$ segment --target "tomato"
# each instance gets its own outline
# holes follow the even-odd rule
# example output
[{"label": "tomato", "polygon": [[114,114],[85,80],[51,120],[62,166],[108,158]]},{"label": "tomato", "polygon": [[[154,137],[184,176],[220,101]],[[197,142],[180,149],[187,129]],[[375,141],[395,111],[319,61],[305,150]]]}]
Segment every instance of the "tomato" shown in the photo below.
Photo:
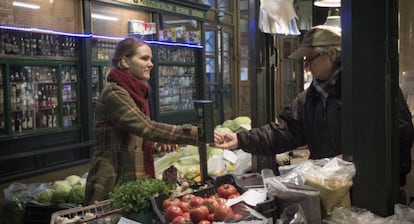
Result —
[{"label": "tomato", "polygon": [[205,206],[208,208],[210,213],[211,213],[217,208],[219,204],[215,199],[211,198],[205,198],[203,204]]},{"label": "tomato", "polygon": [[180,202],[181,201],[177,198],[168,198],[164,200],[162,204],[162,207],[165,209],[172,205],[176,205],[177,206]]},{"label": "tomato", "polygon": [[190,202],[193,196],[194,198],[194,195],[192,194],[187,194],[183,196],[182,195],[181,201],[183,201]]},{"label": "tomato", "polygon": [[225,204],[220,204],[216,209],[214,212],[214,217],[215,221],[223,221],[227,218],[225,217],[232,217],[233,212],[231,208]]},{"label": "tomato", "polygon": [[197,223],[199,224],[210,224],[212,223],[208,220],[201,220],[201,221]]},{"label": "tomato", "polygon": [[201,221],[202,220],[206,220],[209,214],[209,211],[207,207],[202,205],[201,206],[194,208],[193,207],[190,211],[190,218],[193,223],[197,223]]},{"label": "tomato", "polygon": [[172,221],[172,224],[185,224],[187,222],[183,216],[179,216],[175,217]]},{"label": "tomato", "polygon": [[212,223],[215,219],[214,218],[214,212],[212,213],[210,213],[207,218],[207,220],[211,221]]},{"label": "tomato", "polygon": [[182,210],[184,212],[189,212],[189,210],[191,206],[189,202],[184,201],[180,201],[178,204],[178,205]]},{"label": "tomato", "polygon": [[229,195],[227,199],[229,199],[236,198],[240,196],[240,193],[237,192],[234,194]]},{"label": "tomato", "polygon": [[189,212],[184,212],[182,216],[184,217],[187,222],[190,222],[191,221]]},{"label": "tomato", "polygon": [[178,216],[182,216],[183,215],[183,211],[182,210],[179,206],[173,205],[172,205],[167,208],[165,213],[164,216],[167,222],[171,222],[173,220]]},{"label": "tomato", "polygon": [[215,200],[219,203],[217,204],[225,204],[227,200],[223,198],[220,197]]},{"label": "tomato", "polygon": [[191,199],[190,203],[191,207],[198,207],[202,205],[204,201],[204,198],[197,196],[193,196]]},{"label": "tomato", "polygon": [[234,185],[230,184],[224,184],[220,186],[219,187],[217,190],[218,195],[223,198],[227,199],[229,196],[238,192],[237,189]]}]

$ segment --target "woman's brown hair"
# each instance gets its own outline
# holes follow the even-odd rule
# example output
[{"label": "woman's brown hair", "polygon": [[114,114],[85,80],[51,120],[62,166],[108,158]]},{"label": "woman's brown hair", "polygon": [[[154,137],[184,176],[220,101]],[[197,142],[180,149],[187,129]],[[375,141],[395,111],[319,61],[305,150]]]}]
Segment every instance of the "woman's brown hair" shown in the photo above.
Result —
[{"label": "woman's brown hair", "polygon": [[132,56],[136,53],[136,49],[141,46],[145,45],[147,44],[143,41],[139,40],[135,38],[129,37],[119,42],[116,47],[115,50],[114,54],[112,58],[112,64],[115,68],[122,69],[119,67],[119,63],[123,56],[124,57],[128,57]]}]

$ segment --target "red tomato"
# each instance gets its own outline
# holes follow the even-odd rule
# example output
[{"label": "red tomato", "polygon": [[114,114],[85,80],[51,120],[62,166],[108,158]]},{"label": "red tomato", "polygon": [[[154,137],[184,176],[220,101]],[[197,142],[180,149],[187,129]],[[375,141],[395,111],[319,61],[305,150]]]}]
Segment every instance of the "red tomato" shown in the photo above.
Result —
[{"label": "red tomato", "polygon": [[214,212],[214,217],[215,221],[223,221],[227,218],[225,217],[232,217],[233,212],[231,208],[225,204],[222,204],[218,206]]},{"label": "red tomato", "polygon": [[215,200],[219,203],[217,204],[225,204],[227,200],[223,198],[220,197]]},{"label": "red tomato", "polygon": [[183,196],[182,195],[181,201],[183,201],[190,202],[193,196],[194,198],[194,195],[192,194],[187,194]]},{"label": "red tomato", "polygon": [[177,198],[168,198],[164,200],[162,204],[162,207],[165,209],[172,205],[178,205],[180,202],[181,201]]},{"label": "red tomato", "polygon": [[185,224],[187,222],[183,216],[179,216],[175,217],[172,221],[172,224]]},{"label": "red tomato", "polygon": [[179,201],[181,202],[177,205],[182,209],[183,212],[189,212],[190,206],[191,206],[189,202],[183,201]]},{"label": "red tomato", "polygon": [[237,189],[234,185],[230,184],[224,184],[218,187],[217,192],[219,196],[224,198],[226,199],[231,195],[237,193]]},{"label": "red tomato", "polygon": [[208,208],[202,205],[201,206],[194,208],[193,207],[190,211],[190,218],[193,223],[197,223],[203,220],[206,220],[209,214],[209,212]]},{"label": "red tomato", "polygon": [[205,198],[203,204],[205,206],[208,208],[210,213],[214,212],[214,211],[218,206],[219,204],[215,199],[211,198]]},{"label": "red tomato", "polygon": [[172,205],[167,208],[165,213],[164,216],[167,222],[171,222],[173,220],[178,216],[182,216],[183,214],[183,212],[179,206]]},{"label": "red tomato", "polygon": [[237,192],[237,193],[229,195],[227,199],[229,199],[236,198],[240,196],[240,193]]},{"label": "red tomato", "polygon": [[184,212],[182,216],[184,217],[187,222],[190,222],[191,221],[189,212]]},{"label": "red tomato", "polygon": [[203,205],[204,199],[204,198],[197,196],[193,196],[191,199],[190,203],[191,207],[199,207],[199,206]]},{"label": "red tomato", "polygon": [[214,212],[212,213],[210,213],[207,218],[207,220],[211,221],[212,223],[215,219],[214,218]]},{"label": "red tomato", "polygon": [[199,224],[210,224],[212,223],[208,220],[203,220],[199,222],[197,223]]}]

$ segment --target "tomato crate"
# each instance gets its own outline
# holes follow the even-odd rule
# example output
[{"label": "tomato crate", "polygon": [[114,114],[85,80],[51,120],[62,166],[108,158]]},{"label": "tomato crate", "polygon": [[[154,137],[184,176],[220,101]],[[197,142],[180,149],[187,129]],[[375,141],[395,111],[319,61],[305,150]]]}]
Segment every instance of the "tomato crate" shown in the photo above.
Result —
[{"label": "tomato crate", "polygon": [[[245,193],[246,189],[238,185],[235,179],[234,175],[228,175],[220,176],[215,179],[213,186],[200,190],[196,191],[191,194],[205,198],[207,198],[217,193],[218,187],[224,184],[231,184],[235,186],[240,194]],[[267,218],[268,220],[272,220],[268,223],[275,223],[277,217],[275,201],[272,196],[265,201],[256,205],[254,210]],[[166,220],[164,216],[163,205],[164,200],[168,199],[169,195],[165,194],[161,194],[156,197],[152,197],[151,200],[152,206],[159,220],[163,224],[167,224]],[[181,199],[184,195],[177,198]]]},{"label": "tomato crate", "polygon": [[53,213],[50,220],[50,224],[65,223],[79,224],[83,223],[92,224],[116,224],[121,217],[122,209],[115,209],[111,208],[109,200],[105,200],[103,201],[97,202],[92,205],[76,207],[59,211]]}]

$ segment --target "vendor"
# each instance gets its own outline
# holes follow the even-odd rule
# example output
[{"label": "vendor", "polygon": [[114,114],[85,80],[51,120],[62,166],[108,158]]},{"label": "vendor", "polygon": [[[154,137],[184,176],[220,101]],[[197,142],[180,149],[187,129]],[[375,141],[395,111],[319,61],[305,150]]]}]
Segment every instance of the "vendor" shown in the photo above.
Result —
[{"label": "vendor", "polygon": [[[290,106],[283,109],[279,116],[278,123],[273,122],[264,126],[235,134],[222,135],[215,132],[215,147],[233,149],[240,148],[247,152],[254,154],[271,155],[280,153],[307,145],[310,151],[310,159],[317,159],[334,157],[342,155],[341,132],[342,107],[341,88],[341,34],[337,28],[320,25],[311,28],[305,35],[300,47],[288,57],[296,60],[304,58],[305,69],[311,72],[313,80],[309,88],[299,94]],[[405,185],[406,174],[411,170],[411,156],[410,151],[414,136],[414,130],[411,120],[411,115],[400,89],[399,92],[399,107],[398,111],[400,144],[400,185]]]}]

